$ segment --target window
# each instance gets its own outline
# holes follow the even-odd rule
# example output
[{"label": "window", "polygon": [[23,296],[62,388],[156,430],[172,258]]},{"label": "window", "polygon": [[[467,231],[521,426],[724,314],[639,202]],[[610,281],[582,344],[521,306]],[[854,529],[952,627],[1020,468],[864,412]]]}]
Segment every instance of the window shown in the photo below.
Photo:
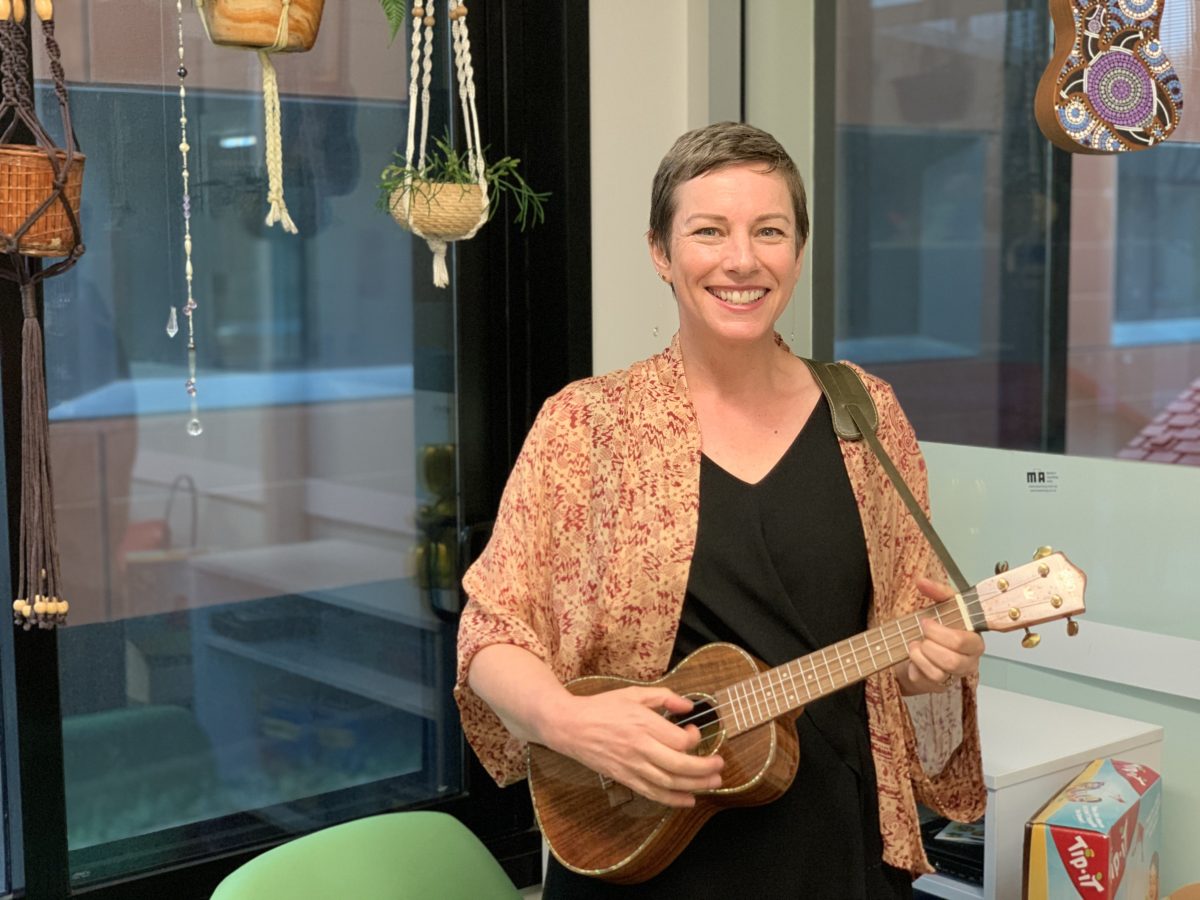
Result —
[{"label": "window", "polygon": [[[837,7],[836,122],[836,304],[834,353],[859,361],[893,383],[922,440],[1200,465],[1200,327],[1195,210],[1200,203],[1200,128],[1185,122],[1166,143],[1147,151],[1100,157],[1054,152],[1033,121],[1032,97],[1050,54],[1050,24],[1044,4],[1020,2],[979,4],[947,14],[944,3],[914,2]],[[1185,83],[1194,83],[1195,4],[1172,5],[1160,28],[1163,44]]]},{"label": "window", "polygon": [[[452,671],[457,531],[453,294],[431,288],[428,253],[376,207],[376,176],[406,133],[406,43],[387,45],[378,8],[327,5],[319,39],[311,53],[277,57],[282,103],[285,196],[299,236],[268,228],[258,61],[254,54],[210,45],[190,8],[185,19],[200,435],[188,433],[186,319],[174,340],[165,331],[169,308],[185,302],[175,18],[167,3],[161,21],[130,9],[123,25],[108,5],[86,9],[87,28],[62,31],[71,77],[73,122],[88,157],[82,223],[89,250],[76,268],[46,287],[46,332],[59,536],[73,622],[59,637],[68,830],[73,884],[87,884],[404,805],[428,804],[461,791],[462,743],[448,686]],[[153,36],[125,33],[129,22],[141,18]],[[442,71],[435,89],[443,106],[449,91]]]}]

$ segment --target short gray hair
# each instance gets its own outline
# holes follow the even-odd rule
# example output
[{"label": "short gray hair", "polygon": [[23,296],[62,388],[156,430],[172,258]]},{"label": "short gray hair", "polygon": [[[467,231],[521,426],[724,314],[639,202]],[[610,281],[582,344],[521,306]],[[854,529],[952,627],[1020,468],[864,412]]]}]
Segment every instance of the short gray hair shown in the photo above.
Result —
[{"label": "short gray hair", "polygon": [[669,257],[669,239],[671,226],[676,210],[675,191],[683,183],[718,168],[743,163],[763,163],[768,172],[777,172],[783,177],[791,196],[798,238],[797,253],[806,244],[809,234],[809,223],[806,194],[803,181],[793,160],[779,142],[766,131],[744,123],[721,122],[690,131],[679,137],[660,163],[652,184],[649,232],[651,240]]}]

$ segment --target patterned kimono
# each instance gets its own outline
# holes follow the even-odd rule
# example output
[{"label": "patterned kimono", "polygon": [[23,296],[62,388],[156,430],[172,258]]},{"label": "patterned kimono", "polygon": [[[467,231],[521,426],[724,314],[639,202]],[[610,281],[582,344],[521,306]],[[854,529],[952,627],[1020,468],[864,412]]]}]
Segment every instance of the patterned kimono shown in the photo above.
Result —
[{"label": "patterned kimono", "polygon": [[[666,672],[680,618],[697,531],[702,436],[688,394],[678,336],[664,352],[623,370],[575,382],[547,401],[531,430],[506,487],[491,542],[463,579],[469,599],[459,627],[456,697],[465,734],[485,768],[502,785],[525,777],[525,748],[466,683],[471,659],[484,646],[503,642],[522,647],[544,661],[562,682],[593,673],[650,681]],[[918,801],[953,819],[971,821],[983,814],[985,802],[975,704],[975,677],[957,680],[950,692],[903,699],[894,674],[887,669],[868,677],[865,687],[885,862],[916,874],[932,871],[923,851],[917,814]],[[866,443],[842,441],[840,446],[866,537],[873,591],[869,622],[872,627],[915,612],[929,603],[915,588],[919,575],[945,581],[945,574]],[[926,469],[913,431],[888,384],[860,372],[878,408],[878,437],[919,501],[928,508]]]}]

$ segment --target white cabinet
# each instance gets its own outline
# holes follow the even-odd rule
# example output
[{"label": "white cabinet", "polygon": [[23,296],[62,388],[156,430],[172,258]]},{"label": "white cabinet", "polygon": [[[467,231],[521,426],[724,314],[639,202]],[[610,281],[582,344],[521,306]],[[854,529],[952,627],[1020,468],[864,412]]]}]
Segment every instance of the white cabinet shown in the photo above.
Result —
[{"label": "white cabinet", "polygon": [[942,875],[924,876],[915,883],[920,891],[949,900],[1011,900],[1022,896],[1023,844],[1025,822],[1092,759],[1110,757],[1146,764],[1161,773],[1163,729],[1155,725],[984,686],[979,689],[979,718],[987,801],[985,825],[984,883],[982,888]]}]

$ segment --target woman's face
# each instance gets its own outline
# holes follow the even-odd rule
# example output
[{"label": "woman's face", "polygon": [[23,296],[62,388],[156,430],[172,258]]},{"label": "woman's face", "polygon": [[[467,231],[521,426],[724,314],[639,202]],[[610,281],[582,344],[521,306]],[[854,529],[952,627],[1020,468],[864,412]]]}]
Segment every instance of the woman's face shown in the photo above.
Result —
[{"label": "woman's face", "polygon": [[803,249],[797,250],[796,226],[790,194],[783,177],[758,163],[724,166],[683,183],[675,190],[676,211],[669,236],[670,259],[652,240],[651,253],[657,271],[671,282],[679,307],[681,337],[686,340],[749,342],[772,336],[775,324],[786,307],[802,269]]}]

